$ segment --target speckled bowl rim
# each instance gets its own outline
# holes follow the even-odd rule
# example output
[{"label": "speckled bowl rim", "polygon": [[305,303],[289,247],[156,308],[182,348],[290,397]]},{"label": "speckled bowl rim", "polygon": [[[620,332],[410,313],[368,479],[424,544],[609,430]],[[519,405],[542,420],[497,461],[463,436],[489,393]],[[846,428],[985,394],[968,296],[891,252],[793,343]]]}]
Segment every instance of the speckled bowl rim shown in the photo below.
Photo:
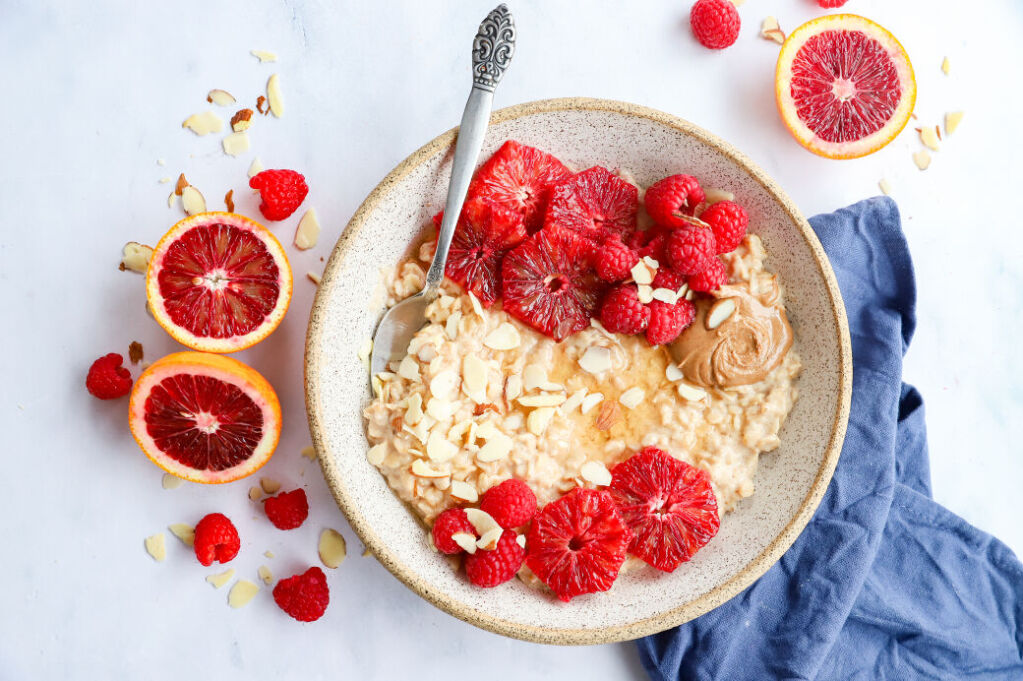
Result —
[{"label": "speckled bowl rim", "polygon": [[844,305],[832,268],[818,239],[794,203],[765,172],[731,145],[679,117],[639,105],[612,100],[588,98],[559,98],[524,103],[492,112],[491,124],[541,113],[579,110],[608,112],[647,119],[682,132],[705,143],[744,169],[769,193],[798,228],[811,251],[828,292],[835,323],[839,331],[838,342],[840,393],[827,448],[812,486],[791,521],[763,550],[735,575],[702,596],[663,613],[628,624],[596,629],[547,628],[512,622],[470,609],[436,591],[400,558],[387,541],[377,536],[359,508],[352,502],[331,457],[325,454],[321,433],[321,407],[314,379],[322,355],[317,349],[327,300],[320,293],[331,282],[349,247],[381,200],[409,173],[438,154],[444,154],[455,141],[457,127],[443,133],[407,157],[376,186],[357,210],[338,240],[327,263],[311,311],[305,349],[305,386],[308,423],[323,473],[336,502],[363,543],[388,570],[414,592],[442,610],[473,625],[498,634],[533,642],[564,645],[586,645],[625,641],[660,632],[700,616],[731,599],[765,573],[793,543],[816,510],[830,482],[842,448],[850,408],[852,384],[851,342]]}]

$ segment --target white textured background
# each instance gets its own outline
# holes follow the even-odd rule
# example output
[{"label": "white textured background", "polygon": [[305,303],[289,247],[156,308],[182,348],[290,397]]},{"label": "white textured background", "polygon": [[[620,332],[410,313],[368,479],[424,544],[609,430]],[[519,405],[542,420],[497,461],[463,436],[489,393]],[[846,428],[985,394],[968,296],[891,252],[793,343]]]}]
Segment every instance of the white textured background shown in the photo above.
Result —
[{"label": "white textured background", "polygon": [[[320,268],[339,232],[368,191],[407,154],[457,122],[469,85],[469,41],[492,0],[376,2],[99,2],[0,0],[0,325],[0,422],[6,471],[0,525],[4,543],[0,592],[0,676],[12,679],[137,678],[450,678],[457,668],[494,678],[642,678],[636,654],[628,644],[566,650],[514,642],[474,629],[418,600],[362,550],[333,504],[316,466],[297,454],[308,441],[302,401],[302,343],[313,287],[303,274]],[[871,158],[846,162],[822,160],[800,149],[782,128],[773,101],[774,44],[757,38],[760,19],[773,13],[787,30],[820,13],[812,0],[749,0],[741,9],[744,25],[738,44],[722,54],[703,50],[688,35],[688,0],[643,3],[516,0],[511,3],[519,29],[518,51],[495,105],[579,94],[631,101],[678,114],[730,140],[774,176],[809,216],[875,194],[881,176],[892,182],[915,259],[919,289],[919,329],[907,360],[906,379],[921,388],[927,405],[935,498],[1023,552],[1019,497],[1023,468],[1018,429],[1023,397],[1019,339],[1023,334],[1023,262],[1014,201],[1018,196],[1021,96],[1014,67],[1022,59],[1023,5],[1013,0],[904,2],[850,0],[847,9],[881,21],[903,41],[915,64],[920,88],[917,110],[921,123],[939,123],[947,110],[965,109],[966,120],[922,174],[909,158],[919,145],[912,130]],[[282,446],[267,471],[288,486],[305,485],[313,503],[311,518],[299,531],[274,531],[246,497],[247,483],[163,491],[158,471],[139,452],[125,429],[126,402],[101,404],[83,391],[84,374],[93,358],[140,340],[151,360],[177,348],[144,313],[142,278],[117,271],[118,249],[127,239],[153,243],[178,217],[158,179],[184,171],[215,208],[228,188],[245,195],[247,164],[255,154],[269,167],[294,167],[307,175],[325,233],[315,251],[292,254],[297,289],[287,321],[268,341],[241,355],[275,384],[286,410]],[[233,517],[243,537],[243,551],[232,565],[249,580],[264,562],[280,577],[316,562],[315,541],[321,527],[334,526],[349,538],[350,558],[329,576],[333,602],[321,622],[300,626],[277,610],[265,589],[245,610],[232,611],[185,549],[168,534],[169,559],[157,565],[143,552],[142,539],[173,522],[192,522],[213,509]],[[205,92],[219,86],[250,103],[272,72],[280,72],[288,110],[283,120],[259,119],[251,132],[253,152],[235,160],[221,155],[217,135],[199,139],[179,127],[184,117],[205,108]],[[282,61],[261,66],[247,52],[254,47],[278,52]],[[298,216],[274,228],[288,243]],[[256,201],[244,197],[238,209],[254,215]],[[947,54],[953,70],[947,78],[938,67]]]}]

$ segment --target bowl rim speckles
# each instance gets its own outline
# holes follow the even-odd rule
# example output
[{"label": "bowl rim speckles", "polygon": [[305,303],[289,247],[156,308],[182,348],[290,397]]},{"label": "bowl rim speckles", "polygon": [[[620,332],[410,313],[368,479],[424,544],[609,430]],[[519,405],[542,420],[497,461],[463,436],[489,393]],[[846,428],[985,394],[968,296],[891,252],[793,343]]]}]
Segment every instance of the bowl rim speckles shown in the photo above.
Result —
[{"label": "bowl rim speckles", "polygon": [[[322,340],[328,314],[328,290],[335,285],[348,251],[371,214],[403,179],[423,164],[449,151],[455,140],[457,128],[441,134],[405,159],[369,194],[342,233],[326,265],[311,313],[306,341],[305,380],[307,414],[312,437],[329,488],[357,535],[378,560],[411,590],[439,608],[474,625],[499,634],[530,641],[565,645],[605,643],[633,639],[670,628],[707,612],[729,600],[766,572],[794,542],[817,508],[829,484],[843,444],[851,399],[852,377],[851,345],[844,306],[834,274],[818,239],[801,213],[775,182],[735,148],[702,129],[678,117],[646,107],[618,101],[587,98],[560,98],[524,103],[493,112],[491,125],[537,114],[577,111],[607,112],[646,120],[680,132],[714,149],[742,169],[765,190],[805,241],[825,286],[837,336],[833,340],[839,387],[831,428],[813,481],[788,524],[737,572],[698,597],[642,619],[618,625],[582,629],[533,625],[510,621],[466,606],[435,588],[402,558],[395,544],[378,535],[363,510],[356,505],[332,455],[325,451],[324,423],[328,417],[319,394],[320,371],[330,350]],[[357,446],[348,455],[365,452]]]}]

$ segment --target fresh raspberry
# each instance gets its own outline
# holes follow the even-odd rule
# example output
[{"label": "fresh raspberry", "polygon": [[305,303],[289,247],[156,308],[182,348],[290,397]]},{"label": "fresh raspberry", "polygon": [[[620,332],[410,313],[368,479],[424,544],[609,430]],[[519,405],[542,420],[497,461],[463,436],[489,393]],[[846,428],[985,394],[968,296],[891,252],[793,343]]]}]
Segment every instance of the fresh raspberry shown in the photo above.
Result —
[{"label": "fresh raspberry", "polygon": [[670,235],[669,231],[658,230],[655,234],[651,235],[647,242],[637,253],[642,257],[651,257],[659,263],[667,263],[667,245]]},{"label": "fresh raspberry", "polygon": [[823,8],[835,8],[843,6],[848,0],[817,0],[818,5]]},{"label": "fresh raspberry", "polygon": [[705,270],[688,278],[688,284],[691,290],[699,292],[710,292],[715,290],[728,281],[728,275],[723,262],[716,257],[711,259],[710,263]]},{"label": "fresh raspberry", "polygon": [[688,224],[681,216],[692,216],[696,208],[705,198],[704,191],[694,176],[677,174],[662,179],[650,186],[645,194],[644,201],[647,212],[654,221],[662,227],[676,229]]},{"label": "fresh raspberry", "polygon": [[605,491],[576,487],[560,498],[547,504],[535,517],[528,533],[526,564],[561,600],[566,602],[579,595],[610,590],[625,559],[625,552],[632,538],[632,534],[609,493]]},{"label": "fresh raspberry", "polygon": [[469,581],[476,586],[487,588],[493,587],[508,581],[515,576],[525,559],[525,551],[517,541],[517,534],[511,530],[504,530],[495,548],[491,551],[480,549],[465,557],[465,568]]},{"label": "fresh raspberry", "polygon": [[639,261],[640,257],[633,249],[626,245],[618,234],[605,238],[597,252],[595,265],[598,276],[604,281],[610,283],[618,283],[629,277],[631,270]]},{"label": "fresh raspberry", "polygon": [[450,508],[438,515],[434,522],[432,530],[433,543],[438,550],[447,555],[460,554],[463,550],[456,542],[452,540],[452,536],[457,533],[466,533],[478,538],[475,528],[469,520],[464,510],[460,508]]},{"label": "fresh raspberry", "polygon": [[89,393],[100,399],[115,399],[128,394],[132,386],[132,378],[129,370],[121,366],[123,362],[123,356],[117,353],[110,353],[94,361],[89,370],[86,379],[86,386]]},{"label": "fresh raspberry", "polygon": [[731,201],[722,201],[712,205],[703,212],[699,218],[709,224],[716,240],[718,254],[731,252],[742,242],[746,235],[749,220],[747,212],[739,205]]},{"label": "fresh raspberry", "polygon": [[272,169],[263,171],[252,177],[249,182],[250,187],[259,191],[262,201],[259,207],[260,211],[267,220],[274,221],[284,220],[293,214],[304,200],[309,192],[304,176],[295,171],[282,169],[278,170]]},{"label": "fresh raspberry", "polygon": [[651,286],[653,289],[664,288],[674,291],[678,291],[685,282],[685,277],[681,274],[666,267],[660,267],[655,275]]},{"label": "fresh raspberry", "polygon": [[605,297],[600,312],[600,322],[609,331],[613,333],[636,334],[641,333],[646,330],[650,320],[650,309],[639,301],[636,287],[632,285],[621,285],[611,290]]},{"label": "fresh raspberry", "polygon": [[275,586],[272,593],[274,600],[282,610],[296,620],[303,622],[309,622],[317,620],[323,615],[329,603],[329,590],[324,572],[318,567],[310,567],[306,572],[283,579]]},{"label": "fresh raspberry", "polygon": [[687,561],[717,533],[720,522],[716,499],[707,473],[681,461],[654,447],[647,447],[613,468],[610,492],[634,536],[629,549],[633,554],[662,571],[671,572],[683,562]]},{"label": "fresh raspberry", "polygon": [[687,225],[676,230],[670,235],[666,248],[668,260],[672,267],[678,272],[685,275],[691,275],[703,271],[717,252],[717,243],[713,232],[705,227],[693,225]]},{"label": "fresh raspberry", "polygon": [[731,0],[698,0],[692,7],[690,15],[690,21],[694,35],[703,46],[712,49],[721,49],[729,47],[737,40],[741,23],[739,13]]},{"label": "fresh raspberry", "polygon": [[227,517],[219,513],[212,513],[203,517],[195,527],[193,547],[198,561],[204,566],[209,566],[214,562],[227,563],[236,557],[240,549],[240,538],[234,525]]},{"label": "fresh raspberry", "polygon": [[502,528],[510,529],[524,525],[532,519],[537,509],[537,500],[535,494],[525,482],[517,479],[511,478],[487,490],[480,499],[479,508],[493,517]]},{"label": "fresh raspberry", "polygon": [[290,492],[286,492],[264,500],[264,510],[268,518],[275,527],[282,530],[289,530],[299,528],[308,516],[309,506],[306,494],[304,489],[299,488]]},{"label": "fresh raspberry", "polygon": [[650,311],[650,320],[646,333],[646,337],[649,343],[654,346],[671,343],[691,324],[695,314],[695,308],[690,301],[683,299],[673,304],[654,299],[649,305]]}]

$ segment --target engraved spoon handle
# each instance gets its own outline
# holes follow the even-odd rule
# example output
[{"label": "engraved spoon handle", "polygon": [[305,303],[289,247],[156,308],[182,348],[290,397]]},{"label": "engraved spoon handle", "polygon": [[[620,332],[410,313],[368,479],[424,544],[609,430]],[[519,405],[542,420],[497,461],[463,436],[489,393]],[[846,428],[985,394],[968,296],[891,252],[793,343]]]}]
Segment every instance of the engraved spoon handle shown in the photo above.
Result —
[{"label": "engraved spoon handle", "polygon": [[482,22],[473,42],[473,86],[465,107],[458,132],[444,214],[439,231],[436,251],[427,275],[423,295],[431,299],[436,297],[443,279],[448,251],[485,136],[490,116],[494,91],[514,54],[515,30],[513,18],[505,4],[499,4]]}]

